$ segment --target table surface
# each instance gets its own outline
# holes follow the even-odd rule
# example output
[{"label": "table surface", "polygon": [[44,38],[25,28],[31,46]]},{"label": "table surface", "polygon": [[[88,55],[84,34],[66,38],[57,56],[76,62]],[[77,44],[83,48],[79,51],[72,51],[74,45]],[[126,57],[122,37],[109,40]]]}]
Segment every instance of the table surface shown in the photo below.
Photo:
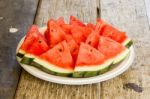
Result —
[{"label": "table surface", "polygon": [[[150,43],[149,41],[150,37],[150,0],[0,0],[0,54],[1,52],[0,59],[0,99],[56,99],[150,99]],[[134,62],[129,70],[117,77],[110,80],[95,84],[83,85],[78,86],[57,84],[41,80],[29,74],[25,71],[20,68],[16,61],[15,56],[15,50],[18,42],[25,34],[27,30],[31,24],[36,24],[39,26],[44,26],[49,18],[57,18],[63,16],[67,22],[70,15],[75,15],[80,19],[85,22],[90,22],[95,23],[96,18],[100,17],[116,27],[122,30],[127,32],[128,36],[132,38],[134,42],[136,57]],[[14,33],[9,30],[16,29]]]}]

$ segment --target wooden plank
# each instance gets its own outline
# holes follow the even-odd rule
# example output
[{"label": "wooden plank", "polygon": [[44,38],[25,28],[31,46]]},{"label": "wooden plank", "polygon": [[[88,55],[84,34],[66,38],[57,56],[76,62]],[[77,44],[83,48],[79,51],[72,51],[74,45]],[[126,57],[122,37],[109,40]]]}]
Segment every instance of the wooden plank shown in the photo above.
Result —
[{"label": "wooden plank", "polygon": [[23,36],[27,29],[29,25],[33,23],[34,18],[36,10],[37,4],[38,4],[38,0],[30,1],[32,0],[0,0],[0,99],[13,99],[17,85],[20,73],[20,67],[16,61],[15,54],[16,47],[18,42],[22,36]]},{"label": "wooden plank", "polygon": [[148,21],[150,26],[150,0],[145,0],[145,5],[147,13]]},{"label": "wooden plank", "polygon": [[101,12],[102,18],[111,24],[120,29],[123,31],[126,31],[129,36],[133,39],[136,56],[135,60],[130,69],[121,75],[115,78],[102,83],[101,91],[101,95],[102,99],[149,99],[150,97],[150,78],[149,80],[150,74],[150,67],[149,69],[150,63],[150,52],[149,54],[150,44],[149,40],[150,36],[150,32],[146,14],[144,2],[143,0],[101,0]]},{"label": "wooden plank", "polygon": [[[16,99],[23,99],[21,98],[28,99],[98,99],[99,96],[100,86],[99,84],[75,86],[64,85],[56,84],[44,81],[43,81],[28,74],[27,72],[23,71],[21,76],[20,81],[17,92],[16,97]],[[63,16],[67,22],[70,16],[70,15],[74,15],[81,19],[82,21],[87,22],[94,22],[96,17],[96,0],[42,0],[40,4],[38,10],[39,8],[38,13],[36,17],[35,24],[41,26],[45,25],[49,18],[57,18],[61,16]]]}]

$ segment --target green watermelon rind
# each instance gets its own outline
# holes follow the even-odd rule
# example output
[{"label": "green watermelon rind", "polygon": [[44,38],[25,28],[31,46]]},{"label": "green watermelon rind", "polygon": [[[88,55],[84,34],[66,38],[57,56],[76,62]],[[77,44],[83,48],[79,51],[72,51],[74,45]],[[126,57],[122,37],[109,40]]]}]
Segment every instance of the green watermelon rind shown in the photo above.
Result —
[{"label": "green watermelon rind", "polygon": [[35,58],[31,64],[32,66],[39,67],[39,69],[40,69],[47,72],[48,73],[59,76],[71,76],[71,75],[73,72],[73,70],[64,69],[59,67],[44,60],[39,58]]},{"label": "green watermelon rind", "polygon": [[33,61],[32,62],[30,65],[35,67],[43,71],[44,72],[54,75],[61,76],[67,76],[69,77],[73,74],[71,73],[61,73],[55,72],[49,69],[48,69],[41,65]]},{"label": "green watermelon rind", "polygon": [[101,65],[89,66],[79,66],[75,67],[75,69],[73,73],[72,77],[79,78],[86,77],[90,77],[102,74],[108,71],[113,62],[113,61],[114,60],[110,59],[108,60],[102,64]]},{"label": "green watermelon rind", "polygon": [[130,48],[131,45],[133,45],[133,41],[129,38],[128,38],[121,44],[124,46],[128,48]]},{"label": "green watermelon rind", "polygon": [[113,64],[117,64],[124,60],[128,55],[129,55],[130,51],[127,47],[125,50],[113,58],[114,62],[113,60]]},{"label": "green watermelon rind", "polygon": [[35,56],[31,54],[27,53],[28,54],[25,54],[23,58],[22,58],[20,62],[23,64],[30,65],[36,56]]}]

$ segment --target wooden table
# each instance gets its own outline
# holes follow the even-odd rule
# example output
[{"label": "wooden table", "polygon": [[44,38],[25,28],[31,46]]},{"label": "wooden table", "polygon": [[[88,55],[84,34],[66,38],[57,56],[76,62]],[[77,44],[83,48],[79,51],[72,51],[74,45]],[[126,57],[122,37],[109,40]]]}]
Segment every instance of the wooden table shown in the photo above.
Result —
[{"label": "wooden table", "polygon": [[[0,99],[13,99],[11,98],[20,99],[150,99],[150,40],[150,0],[0,0]],[[70,15],[74,15],[81,19],[82,21],[87,22],[91,22],[95,23],[95,19],[99,16],[111,24],[120,29],[127,32],[128,35],[133,39],[135,48],[136,56],[135,60],[130,69],[121,75],[115,78],[101,83],[85,85],[75,86],[63,85],[47,82],[34,77],[23,70],[21,71],[19,66],[16,61],[15,56],[15,52],[16,46],[18,42],[25,34],[28,27],[32,24],[36,24],[40,26],[44,26],[49,18],[58,18],[59,16],[63,16],[67,22]],[[12,27],[18,30],[12,33],[10,30]]]}]

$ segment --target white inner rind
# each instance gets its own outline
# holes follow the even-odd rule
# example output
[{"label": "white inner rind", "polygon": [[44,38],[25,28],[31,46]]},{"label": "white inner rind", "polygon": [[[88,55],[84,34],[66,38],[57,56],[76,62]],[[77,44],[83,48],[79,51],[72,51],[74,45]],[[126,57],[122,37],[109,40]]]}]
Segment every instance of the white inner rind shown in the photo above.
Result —
[{"label": "white inner rind", "polygon": [[90,65],[92,66],[87,65],[81,66],[77,66],[75,67],[75,71],[96,71],[101,70],[109,66],[114,62],[112,61],[114,60],[110,59],[108,60],[102,64],[100,65]]},{"label": "white inner rind", "polygon": [[35,58],[37,57],[31,54],[27,54],[29,53],[25,54],[25,57],[31,58]]},{"label": "white inner rind", "polygon": [[126,50],[119,54],[114,58],[112,59],[114,60],[113,63],[114,64],[118,63],[128,56],[130,51],[128,51],[130,50],[126,48]]},{"label": "white inner rind", "polygon": [[24,50],[20,49],[19,50],[18,52],[22,54],[25,54],[26,52]]},{"label": "white inner rind", "polygon": [[72,73],[74,71],[72,70],[71,70],[60,68],[55,65],[51,64],[50,63],[45,61],[38,58],[35,58],[34,61],[35,62],[39,64],[45,68],[55,72],[62,73]]},{"label": "white inner rind", "polygon": [[128,38],[121,44],[124,46],[125,46],[132,40]]}]

